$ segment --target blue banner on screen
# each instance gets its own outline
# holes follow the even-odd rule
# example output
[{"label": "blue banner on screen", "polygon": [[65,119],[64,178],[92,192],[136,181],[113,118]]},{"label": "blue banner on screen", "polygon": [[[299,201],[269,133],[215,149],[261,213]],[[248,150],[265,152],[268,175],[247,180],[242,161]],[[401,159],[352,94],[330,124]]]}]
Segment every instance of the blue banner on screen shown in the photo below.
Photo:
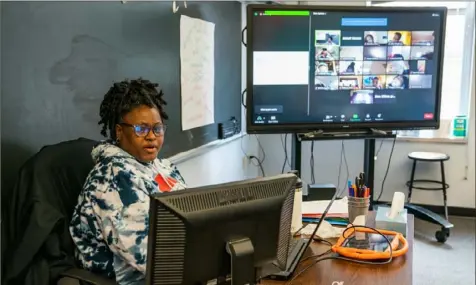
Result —
[{"label": "blue banner on screen", "polygon": [[383,26],[387,26],[387,18],[342,18],[341,23],[342,26],[373,26],[378,27]]}]

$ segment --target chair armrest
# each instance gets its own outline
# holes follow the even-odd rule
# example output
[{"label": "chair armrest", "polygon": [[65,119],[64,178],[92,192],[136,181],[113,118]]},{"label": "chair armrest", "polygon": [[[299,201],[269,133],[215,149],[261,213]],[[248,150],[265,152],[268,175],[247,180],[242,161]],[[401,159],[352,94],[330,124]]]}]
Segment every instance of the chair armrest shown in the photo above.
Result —
[{"label": "chair armrest", "polygon": [[83,269],[75,268],[71,268],[73,269],[69,269],[61,274],[61,276],[68,277],[76,279],[87,282],[93,285],[117,285],[115,281],[93,273],[89,271]]}]

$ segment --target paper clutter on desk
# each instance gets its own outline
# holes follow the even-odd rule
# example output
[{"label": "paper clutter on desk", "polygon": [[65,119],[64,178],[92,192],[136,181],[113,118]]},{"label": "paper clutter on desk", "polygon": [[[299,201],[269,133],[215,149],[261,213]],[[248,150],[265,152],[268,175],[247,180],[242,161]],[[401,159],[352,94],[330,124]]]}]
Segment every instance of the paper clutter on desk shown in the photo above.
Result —
[{"label": "paper clutter on desk", "polygon": [[[330,202],[330,200],[320,200],[316,201],[308,201],[302,203],[302,216],[306,218],[320,218]],[[341,199],[335,200],[327,213],[326,218],[348,218],[348,200],[346,196]]]},{"label": "paper clutter on desk", "polygon": [[[323,239],[334,238],[339,238],[342,234],[344,230],[344,228],[333,227],[330,223],[324,220],[323,220],[320,225],[318,230],[315,235]],[[307,236],[311,235],[315,229],[316,225],[318,224],[309,224],[301,230],[301,234]]]}]

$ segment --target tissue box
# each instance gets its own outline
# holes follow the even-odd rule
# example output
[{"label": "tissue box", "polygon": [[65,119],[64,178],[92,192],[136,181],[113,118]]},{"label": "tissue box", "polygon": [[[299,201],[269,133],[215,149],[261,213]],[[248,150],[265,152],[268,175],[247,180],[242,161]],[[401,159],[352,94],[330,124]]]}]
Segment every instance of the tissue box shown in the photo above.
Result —
[{"label": "tissue box", "polygon": [[378,206],[376,217],[376,229],[388,230],[398,232],[402,234],[406,237],[407,231],[407,211],[408,210],[404,209],[393,219],[388,218],[387,214],[390,210],[390,207]]}]

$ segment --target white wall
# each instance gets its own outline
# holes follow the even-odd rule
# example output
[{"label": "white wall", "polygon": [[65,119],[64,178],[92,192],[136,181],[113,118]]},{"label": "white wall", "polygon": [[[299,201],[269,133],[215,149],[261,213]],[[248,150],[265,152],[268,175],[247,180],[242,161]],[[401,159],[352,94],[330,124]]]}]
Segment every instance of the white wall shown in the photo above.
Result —
[{"label": "white wall", "polygon": [[189,187],[194,187],[240,180],[248,178],[253,178],[257,176],[257,169],[253,164],[243,163],[244,152],[248,149],[257,149],[256,144],[256,140],[245,135],[243,138],[235,140],[222,146],[217,147],[211,151],[176,164]]}]

